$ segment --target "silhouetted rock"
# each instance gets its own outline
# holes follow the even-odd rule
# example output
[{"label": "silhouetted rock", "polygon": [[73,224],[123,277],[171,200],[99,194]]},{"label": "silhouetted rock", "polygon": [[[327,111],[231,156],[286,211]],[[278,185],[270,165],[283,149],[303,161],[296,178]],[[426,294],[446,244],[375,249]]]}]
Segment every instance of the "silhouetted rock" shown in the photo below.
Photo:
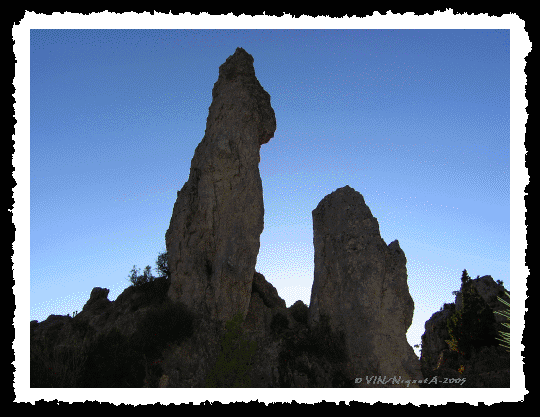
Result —
[{"label": "silhouetted rock", "polygon": [[[207,387],[209,374],[216,371],[217,362],[224,349],[228,349],[231,345],[221,345],[223,337],[240,350],[239,339],[247,344],[255,344],[256,350],[249,359],[250,367],[245,371],[252,387],[265,387],[278,386],[279,376],[279,368],[278,357],[280,351],[281,341],[279,335],[281,330],[279,326],[289,327],[287,323],[282,323],[289,320],[285,303],[278,295],[276,289],[266,281],[263,275],[255,272],[252,287],[249,307],[245,319],[241,320],[239,330],[241,337],[236,332],[230,333],[220,325],[220,322],[204,315],[199,316],[195,322],[193,336],[176,345],[165,353],[162,368],[163,374],[160,381],[162,387]],[[233,379],[235,370],[232,369],[229,376]]]},{"label": "silhouetted rock", "polygon": [[298,323],[302,323],[306,325],[307,325],[308,319],[309,309],[307,305],[302,301],[298,300],[289,308],[291,315]]},{"label": "silhouetted rock", "polygon": [[[200,388],[209,386],[270,388],[353,387],[424,387],[443,386],[440,377],[450,378],[456,387],[465,377],[467,386],[496,387],[509,385],[509,357],[500,346],[483,346],[467,357],[447,348],[447,320],[456,310],[455,304],[448,304],[428,320],[422,340],[422,366],[405,338],[415,310],[407,282],[406,258],[396,239],[387,246],[380,234],[379,225],[360,193],[347,186],[328,194],[313,211],[315,270],[310,306],[298,301],[288,308],[274,286],[255,270],[264,213],[261,181],[258,167],[260,146],[271,139],[277,126],[269,97],[256,79],[251,56],[240,47],[219,69],[219,77],[213,88],[205,135],[195,151],[188,181],[178,193],[166,238],[167,254],[166,276],[125,289],[114,301],[107,300],[109,289],[95,287],[82,311],[74,317],[51,315],[44,322],[30,322],[31,387],[147,387]],[[503,295],[490,276],[473,281],[484,302],[481,315],[490,323],[490,309],[505,309],[495,297]],[[465,305],[478,305],[479,297],[469,299],[466,291]]]},{"label": "silhouetted rock", "polygon": [[[215,322],[202,318],[197,322],[193,337],[176,346],[166,354],[163,364],[163,375],[160,380],[162,387],[205,387],[208,375],[214,370],[220,354],[227,346],[221,345],[221,339],[224,335],[226,340],[237,339],[233,344],[239,349],[243,345],[255,344],[256,350],[246,361],[249,365],[246,369],[246,375],[251,387],[258,388],[281,387],[353,387],[352,381],[346,379],[344,373],[346,366],[340,354],[339,340],[327,327],[319,326],[311,330],[307,326],[307,319],[298,321],[293,317],[292,311],[301,311],[303,303],[299,302],[295,303],[295,309],[287,308],[275,289],[260,273],[256,272],[254,277],[249,308],[246,316],[240,327],[241,335],[224,333]],[[231,369],[229,377],[234,377],[234,369]],[[230,365],[234,368],[235,362],[231,361]]]},{"label": "silhouetted rock", "polygon": [[[475,279],[472,282],[477,292],[493,311],[505,310],[507,307],[496,298],[499,297],[508,302],[509,300],[504,291],[511,293],[503,288],[505,287],[496,283],[490,275],[486,275]],[[462,305],[462,296],[463,284],[456,296],[455,303],[456,309],[460,309]],[[507,322],[507,319],[503,316],[499,314],[495,314],[494,316],[497,322],[500,323]]]},{"label": "silhouetted rock", "polygon": [[239,310],[244,318],[249,306],[252,284],[262,231],[264,214],[262,184],[259,172],[260,146],[272,139],[276,126],[275,114],[270,104],[270,96],[261,86],[255,75],[252,56],[240,47],[219,69],[219,77],[212,91],[213,100],[210,106],[204,138],[197,147],[191,165],[189,179],[178,193],[166,239],[171,281],[169,296],[174,300],[180,300],[191,309],[214,319],[225,321],[231,319]]},{"label": "silhouetted rock", "polygon": [[[510,386],[510,354],[496,341],[491,341],[489,344],[472,349],[470,356],[451,350],[447,341],[450,337],[447,327],[447,322],[454,313],[461,310],[463,305],[462,301],[463,283],[456,295],[455,303],[444,304],[443,309],[433,314],[425,324],[425,331],[422,337],[421,366],[423,375],[427,382],[424,387],[438,387],[442,388],[451,387],[469,388],[484,387],[497,387],[502,388]],[[488,275],[471,280],[471,284],[487,305],[494,311],[505,311],[508,307],[498,300],[497,296],[509,302],[504,286],[496,283],[491,276]],[[506,318],[498,314],[493,314],[493,332],[508,332],[510,331],[500,323],[507,322]]]},{"label": "silhouetted rock", "polygon": [[[42,322],[32,321],[30,326],[31,336],[31,386],[38,387],[130,387],[123,376],[135,372],[129,377],[139,381],[142,388],[144,373],[144,349],[134,343],[134,335],[144,334],[137,340],[150,339],[157,344],[156,331],[165,330],[175,325],[167,322],[167,317],[161,317],[159,325],[152,329],[151,337],[148,339],[148,316],[163,308],[164,315],[171,316],[171,320],[178,321],[178,314],[172,316],[164,303],[168,301],[167,292],[169,284],[165,278],[159,278],[137,288],[132,286],[127,288],[113,302],[107,299],[109,289],[94,287],[82,311],[74,317],[52,315]],[[100,382],[89,377],[96,372],[104,372],[108,366],[111,371],[110,378],[103,377]],[[120,361],[120,357],[113,357],[114,347],[123,347],[124,351],[116,352],[128,362]],[[125,370],[119,371],[116,379],[114,369],[124,362]],[[173,331],[167,337],[174,339]],[[139,362],[133,362],[132,358],[137,358]]]},{"label": "silhouetted rock", "polygon": [[91,308],[94,309],[106,308],[110,302],[107,297],[108,297],[109,289],[97,287],[94,287],[91,292],[90,298],[84,306],[82,311],[85,311]]},{"label": "silhouetted rock", "polygon": [[455,303],[445,303],[443,310],[434,313],[424,326],[426,330],[422,336],[422,344],[421,361],[423,374],[427,368],[435,369],[439,360],[439,356],[443,350],[448,349],[448,345],[445,341],[451,339],[447,329],[447,321],[455,312]]},{"label": "silhouetted rock", "polygon": [[286,304],[284,300],[279,296],[277,291],[274,286],[267,282],[265,278],[261,273],[255,272],[253,281],[252,290],[252,294],[257,293],[261,298],[266,306],[271,308],[276,307],[284,309],[286,308]]},{"label": "silhouetted rock", "polygon": [[[419,361],[406,338],[406,333],[412,321],[414,304],[409,292],[407,281],[406,258],[397,240],[387,246],[381,237],[377,220],[365,203],[362,195],[347,185],[326,196],[313,212],[315,264],[314,279],[309,310],[309,325],[312,329],[324,316],[328,317],[331,329],[345,333],[346,349],[351,365],[349,377],[362,378],[357,387],[375,387],[367,382],[367,378],[376,377],[397,378],[397,381],[422,380]],[[403,383],[387,385],[392,387],[408,385]]]}]

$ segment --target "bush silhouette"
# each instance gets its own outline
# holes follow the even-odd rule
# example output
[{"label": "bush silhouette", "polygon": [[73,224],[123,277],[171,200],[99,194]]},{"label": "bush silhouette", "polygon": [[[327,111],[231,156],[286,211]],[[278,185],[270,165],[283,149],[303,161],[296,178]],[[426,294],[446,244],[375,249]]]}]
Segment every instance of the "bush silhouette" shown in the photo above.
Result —
[{"label": "bush silhouette", "polygon": [[140,275],[140,269],[137,269],[135,265],[134,265],[130,273],[129,277],[128,277],[133,286],[137,287],[152,281],[156,278],[152,275],[150,266],[145,267],[143,274],[144,275]]},{"label": "bush silhouette", "polygon": [[168,255],[166,251],[161,253],[160,253],[156,262],[158,273],[159,271],[160,277],[166,277],[168,280],[170,277],[170,272],[168,262]]},{"label": "bush silhouette", "polygon": [[[151,266],[147,265],[145,268],[142,275],[140,273],[140,269],[137,269],[135,265],[134,265],[128,277],[133,286],[139,286],[153,281],[157,278],[152,275]],[[170,272],[168,264],[168,256],[167,252],[163,252],[158,255],[156,263],[156,268],[159,273],[159,278],[163,278],[170,279]]]}]

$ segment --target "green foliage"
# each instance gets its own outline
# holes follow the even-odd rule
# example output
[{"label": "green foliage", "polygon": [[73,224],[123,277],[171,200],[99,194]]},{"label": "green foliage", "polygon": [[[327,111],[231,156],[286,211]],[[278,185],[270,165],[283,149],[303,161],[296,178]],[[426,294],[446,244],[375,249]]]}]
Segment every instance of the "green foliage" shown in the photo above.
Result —
[{"label": "green foliage", "polygon": [[133,286],[137,287],[152,281],[156,278],[152,275],[150,266],[146,266],[144,270],[143,275],[140,275],[140,269],[137,269],[135,265],[134,265],[130,273],[129,277],[128,277]]},{"label": "green foliage", "polygon": [[192,336],[194,316],[181,302],[177,302],[167,299],[163,304],[150,308],[138,323],[135,333],[131,336],[131,345],[140,352],[146,355],[153,356],[157,355],[162,348],[168,344],[175,342],[180,342]]},{"label": "green foliage", "polygon": [[456,351],[468,357],[471,353],[473,349],[477,350],[481,347],[494,345],[496,333],[495,328],[495,318],[492,310],[477,292],[466,270],[464,270],[461,278],[462,284],[462,308],[449,317],[447,321],[447,328],[450,338],[446,341],[452,351]]},{"label": "green foliage", "polygon": [[250,342],[243,339],[241,326],[242,322],[242,314],[239,312],[230,320],[226,324],[226,330],[221,339],[221,351],[212,370],[209,373],[206,380],[206,387],[230,387],[235,388],[251,386],[251,381],[248,374],[251,364],[252,358],[257,348],[257,343],[254,341]]},{"label": "green foliage", "polygon": [[[148,264],[144,270],[142,276],[140,273],[141,271],[134,265],[132,269],[128,278],[132,285],[137,287],[146,283],[154,281],[157,278],[152,275],[151,268]],[[167,252],[163,252],[158,255],[156,263],[156,268],[159,274],[159,278],[164,278],[162,277],[170,278],[170,272],[168,262],[168,257]]]},{"label": "green foliage", "polygon": [[170,272],[168,262],[168,256],[167,252],[164,252],[160,253],[156,262],[157,270],[159,274],[160,277],[166,277],[170,280]]},{"label": "green foliage", "polygon": [[[508,332],[499,331],[502,338],[497,338],[497,340],[501,341],[505,344],[501,344],[509,353],[510,345],[510,333]],[[508,323],[500,323],[504,326],[510,329],[510,308],[500,311],[495,311],[495,313],[503,316],[508,319]],[[500,301],[507,306],[510,307],[510,303],[506,301],[499,297],[496,298]],[[510,297],[510,295],[505,291],[506,296]]]}]

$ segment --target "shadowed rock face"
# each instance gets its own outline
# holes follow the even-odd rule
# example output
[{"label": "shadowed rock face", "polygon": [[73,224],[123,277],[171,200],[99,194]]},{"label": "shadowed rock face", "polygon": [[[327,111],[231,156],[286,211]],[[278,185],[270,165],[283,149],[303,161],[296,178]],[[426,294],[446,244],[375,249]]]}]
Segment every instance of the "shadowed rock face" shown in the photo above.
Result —
[{"label": "shadowed rock face", "polygon": [[[313,285],[309,310],[309,324],[312,328],[324,315],[329,318],[331,328],[345,333],[347,349],[351,364],[351,378],[377,377],[398,378],[402,380],[422,379],[419,361],[406,339],[406,333],[412,322],[414,304],[409,292],[407,281],[406,258],[397,240],[387,246],[380,235],[379,224],[365,203],[362,195],[347,185],[325,197],[313,212],[315,265]],[[363,383],[354,385],[359,387],[374,386]]]},{"label": "shadowed rock face", "polygon": [[[434,313],[425,324],[425,331],[422,337],[421,369],[424,376],[428,381],[426,387],[431,388],[435,387],[452,388],[457,386],[465,388],[476,387],[486,387],[505,388],[510,386],[510,356],[506,349],[500,346],[485,345],[475,349],[470,358],[450,350],[447,342],[450,338],[447,327],[448,319],[456,312],[463,308],[462,294],[464,289],[462,283],[453,303],[445,303],[442,310]],[[497,284],[490,275],[486,275],[472,280],[471,282],[478,294],[493,311],[505,311],[508,307],[499,301],[497,296],[508,302],[509,298],[505,294],[506,290],[502,284]],[[494,314],[494,330],[498,332],[508,332],[509,330],[501,324],[508,321],[503,315]],[[461,381],[452,385],[442,381]]]},{"label": "shadowed rock face", "polygon": [[[475,287],[478,293],[493,311],[500,311],[507,308],[498,300],[497,296],[508,302],[509,301],[508,297],[504,294],[505,292],[504,286],[496,283],[490,275],[486,275],[472,280],[472,283]],[[463,285],[462,283],[460,290],[456,295],[455,304],[456,309],[459,310],[462,308],[462,299]],[[495,314],[494,316],[497,323],[507,322],[507,319],[503,315]]]},{"label": "shadowed rock face", "polygon": [[252,284],[263,225],[264,211],[262,185],[258,167],[260,146],[272,139],[276,126],[275,114],[270,104],[270,96],[262,87],[256,77],[253,65],[253,57],[240,47],[219,67],[219,77],[212,91],[213,100],[209,109],[205,135],[195,151],[188,180],[178,194],[166,238],[166,244],[171,278],[170,299],[183,301],[189,309],[221,321],[229,320],[240,310],[245,318],[249,306]]},{"label": "shadowed rock face", "polygon": [[[419,387],[406,381],[443,376],[454,380],[465,376],[470,387],[509,387],[509,355],[499,346],[484,346],[467,361],[446,349],[446,320],[461,302],[459,293],[455,304],[447,305],[426,323],[426,332],[422,337],[422,377],[419,361],[406,340],[406,333],[412,321],[414,306],[407,284],[406,258],[397,240],[387,245],[381,237],[378,224],[360,193],[347,186],[339,189],[324,198],[313,212],[315,263],[315,273],[310,306],[298,301],[288,308],[274,286],[255,270],[264,213],[262,187],[258,167],[260,146],[271,139],[277,125],[269,97],[255,77],[252,56],[240,48],[219,68],[219,77],[214,86],[205,135],[195,151],[188,181],[178,193],[166,239],[170,279],[165,276],[136,287],[129,287],[114,301],[107,300],[109,289],[95,287],[81,313],[75,317],[52,315],[43,322],[31,321],[31,387],[205,387],[213,371],[225,368],[224,381],[234,380],[237,373],[246,372],[251,387],[263,388],[362,387]],[[479,293],[492,308],[501,307],[496,299],[503,291],[488,275],[474,281]],[[223,322],[231,320],[238,311],[244,316],[238,333],[223,328]],[[222,366],[222,352],[232,348],[228,366]],[[370,377],[384,379],[378,384],[367,383]],[[256,351],[246,351],[244,342],[256,346]]]}]

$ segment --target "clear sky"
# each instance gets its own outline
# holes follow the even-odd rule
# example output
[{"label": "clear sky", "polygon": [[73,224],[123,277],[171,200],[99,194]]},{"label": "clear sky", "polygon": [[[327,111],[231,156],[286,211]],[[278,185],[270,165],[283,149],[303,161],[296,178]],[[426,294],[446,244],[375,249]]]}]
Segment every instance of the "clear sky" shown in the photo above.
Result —
[{"label": "clear sky", "polygon": [[93,287],[110,288],[109,299],[114,300],[129,285],[128,276],[133,266],[154,268],[158,253],[165,251],[165,238],[177,193],[187,180],[194,151],[204,135],[212,89],[221,64],[240,46],[253,56],[257,79],[270,95],[277,122],[275,136],[261,148],[260,172],[263,184],[265,215],[256,270],[264,275],[290,307],[299,298],[309,305],[314,266],[312,211],[325,196],[346,184],[361,193],[380,226],[381,234],[387,245],[397,238],[407,258],[408,285],[415,304],[414,320],[407,335],[410,345],[420,343],[425,323],[459,288],[463,268],[473,277],[488,275],[510,287],[510,30],[422,30],[31,30],[30,38],[30,319],[42,321],[52,314],[66,314],[81,310]]}]

